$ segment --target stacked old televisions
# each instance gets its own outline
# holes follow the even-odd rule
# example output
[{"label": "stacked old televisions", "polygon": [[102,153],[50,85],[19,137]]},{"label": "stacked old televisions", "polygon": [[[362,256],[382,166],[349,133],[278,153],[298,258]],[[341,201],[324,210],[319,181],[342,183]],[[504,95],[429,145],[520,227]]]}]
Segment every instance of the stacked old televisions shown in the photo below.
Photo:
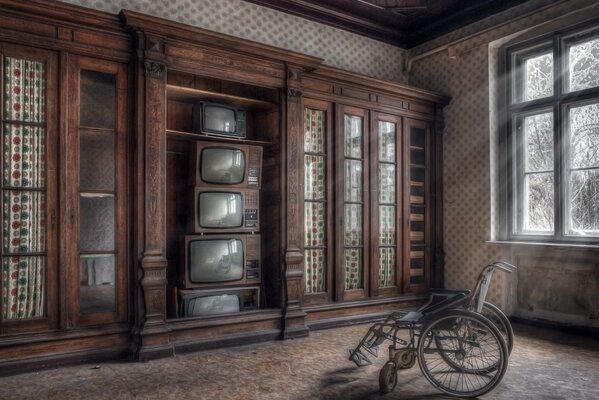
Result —
[{"label": "stacked old televisions", "polygon": [[[221,142],[205,140],[191,141],[190,158],[190,207],[188,231],[194,233],[182,237],[183,255],[180,274],[180,288],[178,292],[179,308],[179,317],[192,317],[227,314],[260,308],[261,264],[260,207],[260,192],[263,149],[259,146],[233,140]],[[212,103],[199,103],[194,110],[194,130],[203,135],[241,139],[245,138],[245,111],[228,105]]]}]

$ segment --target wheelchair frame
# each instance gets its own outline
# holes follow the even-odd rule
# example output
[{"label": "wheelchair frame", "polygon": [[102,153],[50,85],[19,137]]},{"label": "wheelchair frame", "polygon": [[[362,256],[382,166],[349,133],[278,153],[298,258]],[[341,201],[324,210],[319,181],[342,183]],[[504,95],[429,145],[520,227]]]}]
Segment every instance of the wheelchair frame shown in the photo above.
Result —
[{"label": "wheelchair frame", "polygon": [[[488,392],[498,384],[504,375],[513,342],[513,331],[508,319],[501,310],[485,300],[495,269],[510,273],[517,267],[502,261],[498,261],[484,266],[473,290],[433,289],[428,302],[415,311],[406,312],[400,311],[391,313],[384,321],[373,324],[354,350],[350,350],[349,359],[355,362],[359,367],[372,364],[365,353],[378,357],[380,344],[388,340],[392,343],[388,346],[389,359],[379,373],[379,385],[382,392],[387,393],[393,390],[397,383],[397,370],[412,367],[418,357],[420,369],[431,384],[443,392],[458,397],[476,397]],[[488,319],[484,313],[491,314]]]}]

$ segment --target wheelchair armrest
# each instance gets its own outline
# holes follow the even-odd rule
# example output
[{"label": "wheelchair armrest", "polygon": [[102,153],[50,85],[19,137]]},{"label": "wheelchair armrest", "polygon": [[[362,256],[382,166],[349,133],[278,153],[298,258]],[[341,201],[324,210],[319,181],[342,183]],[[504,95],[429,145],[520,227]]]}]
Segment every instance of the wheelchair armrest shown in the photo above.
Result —
[{"label": "wheelchair armrest", "polygon": [[451,295],[464,293],[468,296],[471,292],[472,291],[468,289],[451,289],[435,288],[431,288],[430,291],[432,296],[437,295]]},{"label": "wheelchair armrest", "polygon": [[461,292],[444,298],[444,299],[438,302],[433,304],[427,303],[422,308],[417,311],[424,315],[440,311],[449,308],[458,306],[468,301],[469,297],[465,292]]}]

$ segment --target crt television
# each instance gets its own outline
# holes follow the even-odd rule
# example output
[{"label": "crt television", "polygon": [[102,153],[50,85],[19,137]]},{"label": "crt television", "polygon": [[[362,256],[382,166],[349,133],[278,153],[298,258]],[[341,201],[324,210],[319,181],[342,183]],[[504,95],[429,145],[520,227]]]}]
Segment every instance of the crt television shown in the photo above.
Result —
[{"label": "crt television", "polygon": [[201,142],[194,142],[190,158],[192,185],[196,186],[213,187],[248,188],[259,189],[263,151],[262,147],[258,146],[235,144],[221,144]]},{"label": "crt television", "polygon": [[259,217],[259,190],[243,189],[221,189],[201,187],[195,187],[193,193],[192,209],[191,230],[195,233],[220,233],[243,232],[259,232],[260,228]]},{"label": "crt television", "polygon": [[246,138],[246,110],[225,104],[209,102],[202,102],[195,105],[193,109],[193,120],[194,132],[210,135],[222,136],[236,138]]},{"label": "crt television", "polygon": [[179,290],[179,317],[197,317],[236,313],[246,311],[259,309],[259,287],[248,287],[244,288],[237,288],[206,290]]},{"label": "crt television", "polygon": [[259,284],[261,280],[261,240],[260,235],[240,235],[188,235],[184,237],[184,262],[180,275],[183,279],[181,286],[186,289],[195,288],[221,287],[225,285],[244,285]]}]

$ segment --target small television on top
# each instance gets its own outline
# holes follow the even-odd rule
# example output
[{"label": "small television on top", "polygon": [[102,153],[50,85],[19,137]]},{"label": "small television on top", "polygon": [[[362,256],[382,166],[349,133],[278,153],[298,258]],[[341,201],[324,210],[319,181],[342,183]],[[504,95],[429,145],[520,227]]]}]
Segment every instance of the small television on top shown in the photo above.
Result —
[{"label": "small television on top", "polygon": [[235,313],[246,311],[259,309],[259,287],[250,287],[246,288],[237,288],[209,290],[179,290],[179,317],[196,317]]},{"label": "small television on top", "polygon": [[196,186],[215,187],[248,188],[259,189],[263,150],[261,146],[256,146],[236,144],[221,144],[201,142],[195,142],[192,148],[190,160],[192,185]]},{"label": "small television on top", "polygon": [[215,135],[236,138],[246,138],[246,113],[244,109],[238,108],[225,104],[210,102],[202,102],[195,105],[193,109],[193,124],[195,132],[210,135]]},{"label": "small television on top", "polygon": [[261,278],[260,235],[245,235],[217,235],[195,236],[188,235],[184,237],[184,262],[180,275],[183,279],[181,286],[186,289],[230,285],[247,285],[260,283]]},{"label": "small television on top", "polygon": [[220,189],[201,187],[194,187],[194,197],[192,203],[193,210],[192,211],[193,219],[190,219],[191,225],[190,229],[196,233],[220,233],[243,232],[259,232],[260,228],[259,217],[259,191],[246,189]]}]

